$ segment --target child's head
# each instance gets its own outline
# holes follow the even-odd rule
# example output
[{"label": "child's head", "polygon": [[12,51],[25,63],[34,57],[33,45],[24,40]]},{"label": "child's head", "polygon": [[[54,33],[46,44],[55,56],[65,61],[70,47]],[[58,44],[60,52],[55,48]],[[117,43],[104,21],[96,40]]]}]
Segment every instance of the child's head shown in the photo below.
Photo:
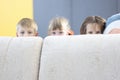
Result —
[{"label": "child's head", "polygon": [[48,30],[48,35],[73,35],[73,33],[70,27],[69,23],[67,19],[63,17],[55,17],[57,18],[53,18],[50,22]]},{"label": "child's head", "polygon": [[106,27],[104,31],[104,34],[120,34],[120,13],[116,14],[115,14],[109,17],[106,22]]},{"label": "child's head", "polygon": [[38,31],[37,33],[38,27],[36,23],[34,23],[36,22],[29,18],[22,18],[18,23],[16,27],[17,27],[17,30],[16,35],[19,37],[23,37],[36,36],[38,35]]},{"label": "child's head", "polygon": [[105,26],[105,24],[106,20],[103,18],[99,16],[90,16],[86,18],[84,22],[83,22],[81,27],[80,28],[80,34],[102,34],[104,30]]}]

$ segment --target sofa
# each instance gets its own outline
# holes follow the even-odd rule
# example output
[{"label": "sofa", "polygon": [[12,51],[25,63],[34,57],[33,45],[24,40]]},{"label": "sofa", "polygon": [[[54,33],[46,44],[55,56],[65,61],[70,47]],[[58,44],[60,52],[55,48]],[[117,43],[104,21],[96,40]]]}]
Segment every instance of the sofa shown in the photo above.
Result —
[{"label": "sofa", "polygon": [[120,35],[118,34],[109,35],[84,35],[64,36],[49,36],[45,38],[37,37],[0,37],[0,80],[120,80],[120,61]]}]

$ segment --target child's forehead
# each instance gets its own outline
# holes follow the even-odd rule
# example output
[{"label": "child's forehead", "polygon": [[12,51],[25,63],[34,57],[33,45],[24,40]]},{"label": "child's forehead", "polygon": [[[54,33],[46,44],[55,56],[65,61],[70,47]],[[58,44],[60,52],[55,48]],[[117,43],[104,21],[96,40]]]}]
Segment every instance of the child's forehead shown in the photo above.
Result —
[{"label": "child's forehead", "polygon": [[67,30],[67,28],[65,27],[54,27],[50,30]]},{"label": "child's forehead", "polygon": [[111,34],[120,34],[120,29],[119,28],[115,28],[113,29],[108,33]]},{"label": "child's forehead", "polygon": [[94,28],[101,28],[101,25],[95,23],[93,24],[89,23],[91,24],[87,24],[86,28],[88,29],[91,28],[89,29]]},{"label": "child's forehead", "polygon": [[35,28],[33,26],[23,25],[18,25],[18,28],[24,28],[28,29],[31,28]]},{"label": "child's forehead", "polygon": [[25,30],[33,29],[34,31],[34,28],[33,27],[29,27],[25,26],[24,27],[22,26],[18,28],[21,29],[27,29]]},{"label": "child's forehead", "polygon": [[54,29],[51,31],[57,30],[61,31],[65,29],[61,29],[57,28],[55,29]]},{"label": "child's forehead", "polygon": [[26,29],[24,30],[33,29],[34,31],[34,27],[30,26],[24,26],[18,25],[17,28],[17,30],[19,30]]},{"label": "child's forehead", "polygon": [[101,24],[95,23],[94,23],[88,23],[87,26],[99,26],[100,28]]}]

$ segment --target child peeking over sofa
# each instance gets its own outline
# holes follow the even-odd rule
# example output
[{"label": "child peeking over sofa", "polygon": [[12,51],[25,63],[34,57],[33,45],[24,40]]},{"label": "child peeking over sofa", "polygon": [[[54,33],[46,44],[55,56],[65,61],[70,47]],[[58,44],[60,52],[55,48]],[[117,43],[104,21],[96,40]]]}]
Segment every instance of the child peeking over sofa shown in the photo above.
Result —
[{"label": "child peeking over sofa", "polygon": [[50,22],[48,30],[48,35],[51,36],[60,36],[69,35],[73,35],[74,34],[72,30],[71,29],[70,24],[69,26],[69,22],[66,18],[62,17],[56,17],[54,18],[50,21]]},{"label": "child peeking over sofa", "polygon": [[105,26],[106,20],[103,18],[99,16],[88,16],[84,21],[81,26],[80,29],[80,34],[102,34],[105,28]]},{"label": "child peeking over sofa", "polygon": [[16,36],[19,37],[27,37],[38,36],[38,27],[35,21],[29,18],[23,18],[18,22],[16,28],[17,26]]}]

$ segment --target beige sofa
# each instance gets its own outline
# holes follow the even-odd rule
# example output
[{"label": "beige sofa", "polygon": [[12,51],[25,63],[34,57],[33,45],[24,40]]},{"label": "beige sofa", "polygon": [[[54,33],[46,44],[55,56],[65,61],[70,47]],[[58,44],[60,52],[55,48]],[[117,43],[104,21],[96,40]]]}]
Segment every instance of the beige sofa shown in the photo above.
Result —
[{"label": "beige sofa", "polygon": [[120,35],[77,35],[75,36],[50,36],[43,39],[40,37],[22,38],[4,37],[0,37],[0,80],[120,80],[120,45]]},{"label": "beige sofa", "polygon": [[32,38],[21,38],[5,37],[0,37],[0,80],[36,80],[38,79],[39,63],[40,58],[40,54],[42,43],[42,38],[38,37]]}]

